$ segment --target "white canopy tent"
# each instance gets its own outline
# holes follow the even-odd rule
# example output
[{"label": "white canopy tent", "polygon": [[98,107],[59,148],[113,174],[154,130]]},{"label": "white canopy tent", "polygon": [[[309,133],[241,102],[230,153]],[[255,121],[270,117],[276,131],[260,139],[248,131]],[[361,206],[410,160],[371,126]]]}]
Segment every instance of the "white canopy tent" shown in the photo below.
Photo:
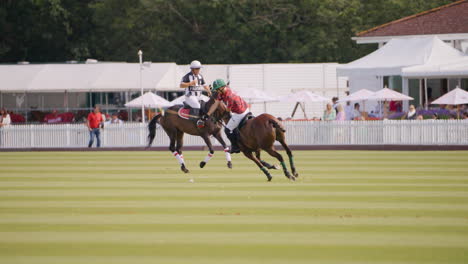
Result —
[{"label": "white canopy tent", "polygon": [[413,98],[388,88],[384,88],[374,93],[368,97],[369,100],[386,101],[404,101],[413,100]]},{"label": "white canopy tent", "polygon": [[[100,92],[111,91],[115,92],[122,91],[140,91],[140,81],[139,77],[140,65],[137,63],[104,63],[67,64],[0,65],[0,92]],[[143,67],[142,84],[144,90],[172,91],[177,89],[180,81],[176,79],[177,73],[177,65],[174,63],[145,63]]]},{"label": "white canopy tent", "polygon": [[455,105],[468,104],[468,92],[463,90],[458,87],[453,90],[435,100],[430,104],[440,104]]},{"label": "white canopy tent", "polygon": [[361,101],[368,100],[370,96],[371,96],[375,93],[366,89],[362,89],[360,90],[355,92],[346,97],[339,100],[339,102],[357,101]]},{"label": "white canopy tent", "polygon": [[436,37],[421,37],[417,38],[397,39],[390,40],[386,45],[366,56],[337,68],[338,76],[361,75],[385,76],[398,75],[402,75],[402,69],[411,66],[429,64],[429,65],[447,62],[463,58],[464,54],[460,51],[455,49]]},{"label": "white canopy tent", "polygon": [[170,107],[174,104],[157,95],[151,92],[146,92],[145,94],[125,104],[126,107],[133,108],[139,108],[143,107],[152,108],[159,108],[157,107],[164,108]]},{"label": "white canopy tent", "polygon": [[30,84],[44,67],[44,65],[0,65],[0,80],[2,80],[0,83],[0,92],[23,92],[28,89]]},{"label": "white canopy tent", "polygon": [[304,114],[304,116],[307,120],[307,117],[305,109],[305,103],[308,102],[328,102],[331,100],[327,98],[319,95],[318,95],[306,90],[300,90],[302,91],[295,92],[288,95],[279,99],[282,102],[296,102],[296,104],[293,110],[291,117],[294,117],[294,115],[298,107],[299,106],[300,106]]},{"label": "white canopy tent", "polygon": [[379,108],[378,112],[380,116],[385,118],[389,115],[387,110],[381,102],[398,101],[406,101],[413,100],[413,98],[411,97],[398,92],[385,87],[385,88],[382,89],[374,93],[370,96],[369,96],[368,100],[374,100],[379,101]]},{"label": "white canopy tent", "polygon": [[468,77],[468,55],[463,57],[449,62],[436,63],[407,67],[402,70],[402,76],[409,78],[432,78],[463,77]]},{"label": "white canopy tent", "polygon": [[453,105],[457,105],[457,117],[460,118],[460,105],[464,104],[468,104],[468,92],[457,87],[455,89],[440,97],[436,100],[431,103],[434,104],[442,104]]},{"label": "white canopy tent", "polygon": [[252,104],[260,103],[273,102],[278,102],[279,100],[277,97],[269,95],[262,90],[256,89],[246,89],[242,90],[236,90],[237,94],[240,96],[249,103]]}]

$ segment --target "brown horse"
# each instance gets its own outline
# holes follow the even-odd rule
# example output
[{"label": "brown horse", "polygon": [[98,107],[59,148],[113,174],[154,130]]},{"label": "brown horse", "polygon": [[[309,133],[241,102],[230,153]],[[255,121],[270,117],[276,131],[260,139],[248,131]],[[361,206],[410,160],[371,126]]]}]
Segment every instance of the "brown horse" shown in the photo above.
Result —
[{"label": "brown horse", "polygon": [[[149,131],[148,142],[148,147],[150,147],[156,135],[156,123],[159,123],[163,128],[169,137],[170,141],[169,149],[180,163],[182,172],[188,173],[189,171],[186,167],[182,152],[183,142],[183,137],[185,133],[202,137],[209,149],[209,153],[201,163],[200,161],[200,166],[202,169],[212,157],[214,153],[214,150],[210,138],[211,135],[215,137],[222,145],[224,149],[227,161],[227,166],[232,169],[231,157],[228,148],[221,135],[221,129],[222,127],[221,120],[228,117],[229,112],[225,108],[224,104],[220,104],[210,120],[206,120],[204,128],[198,128],[195,122],[191,120],[179,117],[178,110],[183,107],[180,105],[173,106],[166,110],[164,115],[160,114],[156,115],[150,122],[148,126]],[[204,109],[208,109],[214,102],[214,99],[210,99],[205,105]]]},{"label": "brown horse", "polygon": [[[270,168],[269,164],[261,160],[260,155],[260,151],[263,150],[280,161],[285,175],[289,179],[294,181],[298,174],[294,165],[293,156],[291,151],[285,140],[285,130],[280,121],[276,118],[268,114],[263,114],[246,121],[245,125],[241,127],[239,131],[240,135],[239,147],[245,156],[254,161],[267,177],[270,182],[272,177],[268,170]],[[288,170],[281,154],[277,152],[274,146],[275,141],[279,142],[285,150],[289,158],[292,175]],[[255,151],[255,157],[253,154]]]}]

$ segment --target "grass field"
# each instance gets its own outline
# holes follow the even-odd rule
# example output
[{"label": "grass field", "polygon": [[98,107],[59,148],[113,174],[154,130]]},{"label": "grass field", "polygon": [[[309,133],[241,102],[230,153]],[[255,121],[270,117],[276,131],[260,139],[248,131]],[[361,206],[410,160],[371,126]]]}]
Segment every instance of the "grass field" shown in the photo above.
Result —
[{"label": "grass field", "polygon": [[[203,170],[197,167],[207,152],[185,152],[184,156],[191,174],[183,174],[170,152],[0,152],[0,263],[58,263],[63,264],[86,263],[267,263],[271,264],[282,263],[373,263],[468,263],[468,152],[377,152],[355,151],[295,151],[295,159],[300,176],[297,182],[289,182],[280,171],[273,171],[273,180],[269,183],[259,169],[250,161],[239,155],[233,156],[234,169],[230,170],[225,167],[224,155],[219,151]],[[274,161],[269,157],[263,156],[268,161]]]}]

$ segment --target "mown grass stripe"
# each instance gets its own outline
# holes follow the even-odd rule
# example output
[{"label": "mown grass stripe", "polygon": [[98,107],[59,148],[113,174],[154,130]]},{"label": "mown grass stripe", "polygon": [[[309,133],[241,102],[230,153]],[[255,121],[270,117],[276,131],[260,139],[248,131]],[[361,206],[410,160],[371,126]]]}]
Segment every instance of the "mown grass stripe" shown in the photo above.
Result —
[{"label": "mown grass stripe", "polygon": [[219,201],[205,200],[202,204],[198,201],[184,201],[184,202],[168,200],[162,201],[0,201],[0,210],[3,208],[28,208],[32,207],[37,208],[127,208],[175,208],[179,207],[188,208],[229,208],[234,207],[250,209],[255,208],[302,209],[396,209],[417,209],[430,211],[433,210],[441,211],[445,210],[449,211],[453,210],[467,212],[468,217],[468,204],[433,204],[411,203],[407,202],[403,203],[397,202],[351,202],[341,201],[337,202],[321,201],[295,201],[292,203],[288,201],[258,201],[252,199],[245,201],[239,201],[227,200]]},{"label": "mown grass stripe", "polygon": [[76,224],[80,225],[97,224],[109,225],[116,224],[160,224],[191,225],[203,223],[206,224],[226,224],[239,225],[260,224],[302,225],[306,224],[317,225],[380,225],[384,226],[389,225],[414,226],[468,226],[468,217],[403,217],[392,215],[377,215],[371,216],[341,215],[341,217],[321,215],[304,216],[286,215],[280,217],[276,217],[257,215],[250,216],[238,214],[226,214],[218,213],[210,215],[186,215],[175,217],[171,214],[160,214],[146,215],[142,217],[138,214],[100,214],[96,215],[86,214],[72,214],[64,213],[53,214],[29,212],[24,214],[10,213],[2,214],[2,218],[0,218],[0,223],[13,224],[11,223],[26,224]]},{"label": "mown grass stripe", "polygon": [[[0,232],[0,243],[91,243],[134,244],[173,244],[182,241],[186,243],[211,244],[236,244],[242,241],[246,244],[253,245],[268,245],[283,244],[298,245],[302,244],[313,245],[349,245],[354,246],[358,245],[365,246],[408,246],[453,247],[459,247],[468,249],[467,239],[465,234],[461,234],[413,233],[409,234],[401,233],[397,234],[380,231],[375,233],[349,232],[344,233],[340,232],[283,232],[279,233],[263,232],[255,232],[254,235],[250,232],[238,232],[234,233],[216,232],[124,232],[47,232]],[[355,239],[359,236],[359,240]]]}]

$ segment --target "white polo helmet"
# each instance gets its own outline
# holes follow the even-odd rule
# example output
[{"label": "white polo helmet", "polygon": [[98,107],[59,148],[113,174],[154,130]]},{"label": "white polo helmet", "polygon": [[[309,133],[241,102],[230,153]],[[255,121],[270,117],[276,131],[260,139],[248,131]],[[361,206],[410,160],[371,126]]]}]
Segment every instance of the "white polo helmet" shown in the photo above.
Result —
[{"label": "white polo helmet", "polygon": [[200,61],[196,60],[192,61],[190,65],[190,69],[198,69],[203,67]]}]

